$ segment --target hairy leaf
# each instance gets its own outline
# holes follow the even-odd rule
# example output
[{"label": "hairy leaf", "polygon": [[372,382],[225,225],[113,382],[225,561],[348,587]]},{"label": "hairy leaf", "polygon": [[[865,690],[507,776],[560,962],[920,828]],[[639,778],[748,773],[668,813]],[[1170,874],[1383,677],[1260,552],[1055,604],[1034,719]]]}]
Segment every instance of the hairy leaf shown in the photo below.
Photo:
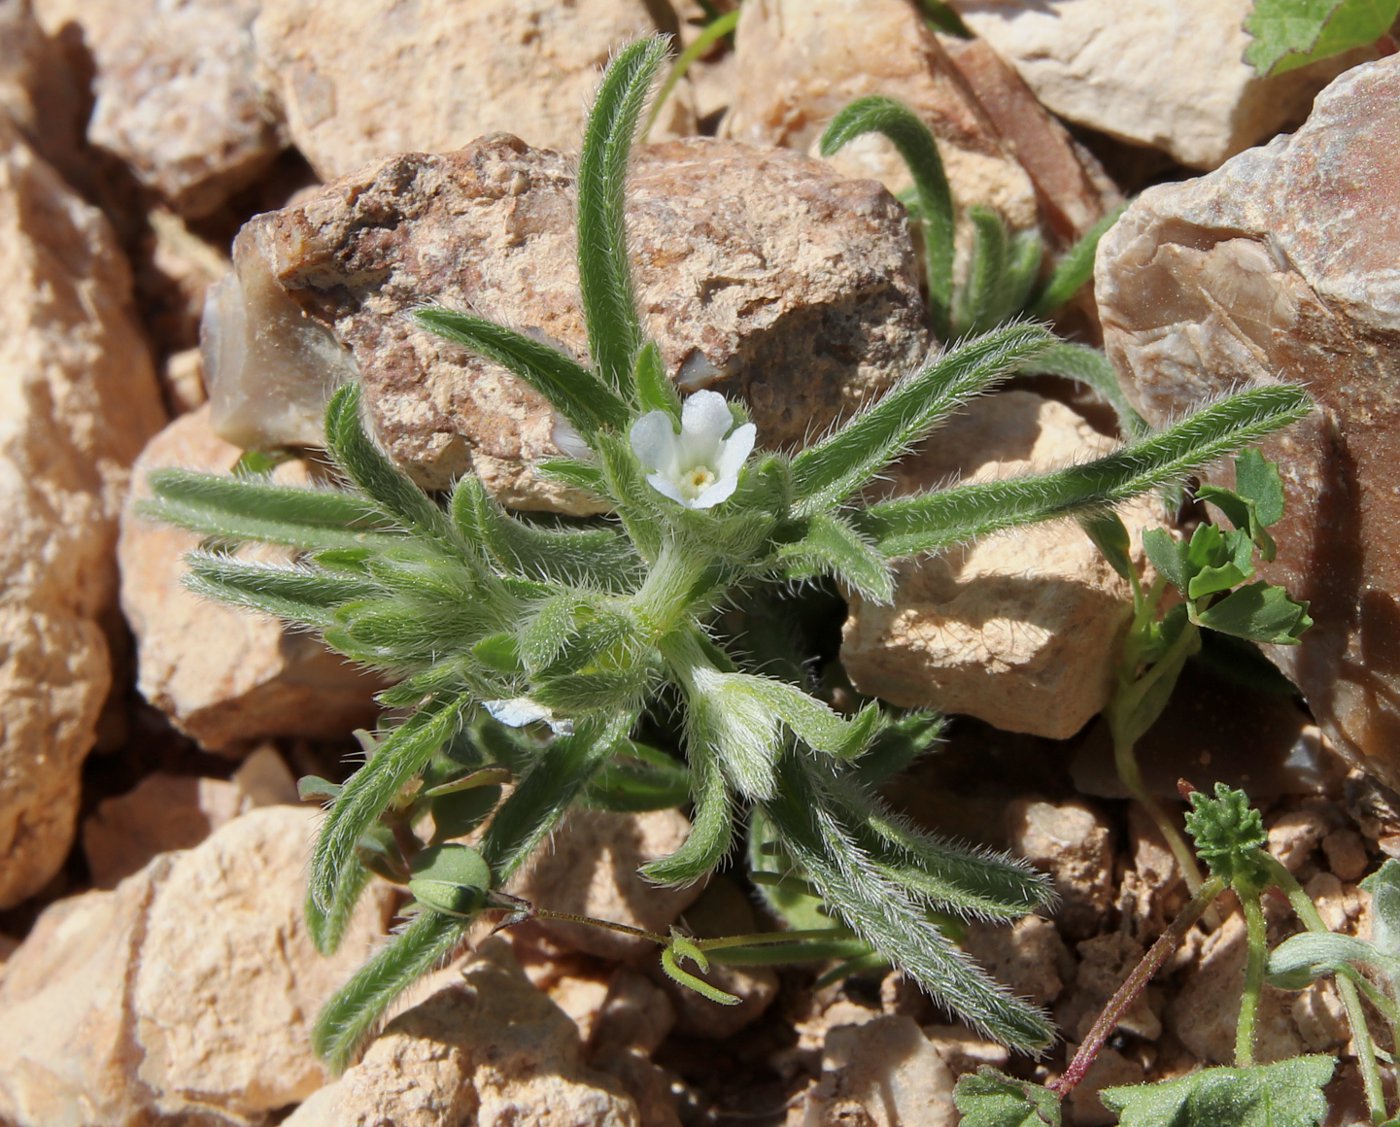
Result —
[{"label": "hairy leaf", "polygon": [[1329,1111],[1324,1089],[1336,1066],[1335,1058],[1315,1055],[1295,1058],[1252,1068],[1208,1068],[1180,1078],[1150,1085],[1110,1087],[1100,1090],[1100,1099],[1109,1110],[1120,1113],[1120,1127],[1318,1127]]},{"label": "hairy leaf", "polygon": [[989,1066],[982,1066],[977,1073],[960,1076],[954,1091],[954,1103],[961,1115],[962,1127],[1059,1127],[1062,1121],[1059,1096],[1043,1086],[1010,1077]]}]

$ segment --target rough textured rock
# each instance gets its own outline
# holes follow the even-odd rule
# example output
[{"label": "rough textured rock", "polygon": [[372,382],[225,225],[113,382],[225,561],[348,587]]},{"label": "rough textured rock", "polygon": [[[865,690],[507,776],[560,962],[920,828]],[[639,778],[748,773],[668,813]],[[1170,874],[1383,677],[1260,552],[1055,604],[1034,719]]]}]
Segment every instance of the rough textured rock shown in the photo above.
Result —
[{"label": "rough textured rock", "polygon": [[[541,399],[504,370],[416,328],[404,313],[424,300],[473,310],[581,354],[587,346],[577,294],[571,161],[497,134],[447,156],[405,155],[374,165],[315,193],[301,205],[253,219],[234,244],[235,274],[212,297],[204,348],[217,432],[238,444],[319,443],[321,409],[333,384],[356,375],[363,380],[370,414],[389,453],[425,486],[441,487],[469,469],[509,505],[586,510],[586,501],[535,479],[528,464],[554,454],[551,413]],[[763,446],[798,444],[917,361],[926,346],[913,255],[901,206],[876,185],[837,178],[828,167],[797,155],[698,139],[643,149],[630,181],[629,221],[640,307],[671,374],[689,390],[717,382],[749,400]]]},{"label": "rough textured rock", "polygon": [[139,870],[161,853],[195,847],[228,821],[256,807],[298,802],[296,782],[274,748],[266,746],[251,754],[229,780],[157,773],[146,777],[129,792],[103,800],[82,825],[82,845],[93,885],[107,889]]},{"label": "rough textured rock", "polygon": [[[1073,735],[1108,703],[1119,636],[1130,612],[1130,590],[1075,524],[1063,522],[1018,530],[934,557],[896,564],[896,593],[892,606],[875,606],[853,595],[843,638],[842,661],[857,687],[903,707],[933,706],[947,712],[970,714],[1004,729],[1063,739]],[[1107,453],[1114,445],[1066,407],[1027,392],[1013,391],[978,400],[890,472],[891,492],[898,494],[944,485],[952,477],[978,481],[1053,468]],[[1121,513],[1134,537],[1153,516],[1145,501]]]},{"label": "rough textured rock", "polygon": [[[736,84],[731,108],[723,123],[723,134],[739,141],[812,151],[829,121],[852,99],[875,94],[892,97],[910,107],[936,134],[954,198],[961,205],[982,204],[996,208],[1015,227],[1023,229],[1036,225],[1036,199],[1028,176],[998,139],[995,128],[918,12],[907,0],[749,0],[743,7],[736,38]],[[901,158],[884,138],[870,135],[854,141],[832,160],[847,175],[877,178],[897,192],[911,183]]]},{"label": "rough textured rock", "polygon": [[1073,800],[1056,803],[1019,798],[1011,804],[1005,816],[1012,853],[1051,873],[1060,902],[1054,916],[1060,929],[1067,936],[1076,938],[1094,934],[1103,922],[1116,890],[1114,871],[1114,835],[1110,824],[1102,813],[1086,802]]},{"label": "rough textured rock", "polygon": [[369,160],[401,152],[454,150],[487,133],[506,129],[541,147],[577,149],[589,100],[611,52],[641,34],[677,30],[670,7],[641,0],[578,0],[564,5],[551,0],[516,0],[509,4],[483,4],[475,0],[434,0],[407,8],[393,0],[363,0],[350,7],[323,7],[292,0],[263,0],[254,31],[262,76],[282,104],[292,139],[324,180],[342,176]]},{"label": "rough textured rock", "polygon": [[160,1121],[261,1124],[269,1113],[308,1096],[327,1079],[308,1042],[309,1026],[322,1002],[373,951],[386,921],[387,901],[379,891],[367,896],[335,957],[316,954],[302,922],[303,872],[314,829],[315,813],[290,806],[256,810],[234,820],[193,851],[162,855],[110,892],[94,892],[58,902],[46,911],[10,962],[0,992],[0,1054],[7,1063],[0,1073],[0,1115],[24,1124],[124,1124]]},{"label": "rough textured rock", "polygon": [[1296,134],[1240,155],[1206,178],[1145,191],[1098,250],[1097,291],[1108,350],[1134,403],[1155,423],[1235,386],[1289,379],[1305,384],[1322,409],[1264,446],[1265,455],[1279,462],[1287,493],[1287,515],[1275,531],[1279,558],[1260,572],[1310,603],[1315,624],[1298,647],[1273,649],[1271,658],[1300,686],[1320,724],[1346,754],[1394,788],[1400,781],[1400,648],[1394,644],[1400,619],[1400,557],[1393,547],[1400,514],[1400,402],[1393,393],[1400,362],[1400,309],[1395,282],[1395,231],[1400,225],[1400,60],[1394,56],[1350,71],[1320,96],[1309,122]]},{"label": "rough textured rock", "polygon": [[137,5],[109,0],[41,0],[41,12],[47,25],[76,24],[92,57],[94,105],[88,128],[88,141],[124,161],[137,179],[181,213],[195,218],[212,212],[265,169],[283,146],[276,110],[256,82],[252,24],[261,4],[257,0],[143,0]]},{"label": "rough textured rock", "polygon": [[1207,169],[1303,117],[1315,93],[1333,76],[1373,53],[1354,53],[1268,79],[1259,79],[1241,57],[1251,40],[1241,25],[1252,7],[1250,0],[1153,0],[1126,8],[1114,0],[950,0],[969,28],[1013,64],[1046,108],[1067,119],[1135,143],[1161,148],[1186,165]]},{"label": "rough textured rock", "polygon": [[0,908],[36,892],[57,869],[72,838],[80,763],[94,741],[96,720],[109,684],[108,651],[98,620],[111,610],[116,575],[111,559],[119,510],[131,462],[162,417],[149,354],[129,310],[131,277],[104,217],[73,194],[0,117],[0,263],[9,296],[0,319],[0,508],[7,522],[0,544],[0,706],[0,816]]},{"label": "rough textured rock", "polygon": [[392,1021],[359,1062],[333,1084],[317,1092],[285,1121],[286,1127],[369,1127],[390,1122],[398,1127],[509,1127],[527,1122],[540,1127],[638,1127],[637,1109],[632,1100],[582,1064],[578,1033],[571,1020],[523,976],[504,943],[488,942],[462,972],[464,983],[441,990]]},{"label": "rough textured rock", "polygon": [[44,158],[65,174],[79,165],[78,146],[82,131],[79,85],[68,69],[60,49],[35,16],[31,0],[0,0],[0,40],[5,46],[0,55],[0,109]]},{"label": "rough textured rock", "polygon": [[[647,881],[637,871],[643,864],[674,851],[683,843],[690,830],[689,822],[678,810],[661,810],[638,814],[624,814],[580,808],[572,811],[541,856],[511,886],[512,892],[544,908],[619,922],[664,934],[701,892],[701,886],[665,889]],[[634,958],[642,954],[655,955],[655,946],[645,941],[583,925],[549,923],[547,929],[569,947],[609,959]]]},{"label": "rough textured rock", "polygon": [[[241,453],[210,432],[206,407],[171,422],[144,450],[135,468],[138,480],[124,512],[118,554],[122,576],[121,603],[138,642],[139,687],[144,696],[207,749],[237,749],[241,742],[274,735],[337,736],[371,722],[377,711],[371,696],[379,685],[375,679],[326,650],[316,638],[286,629],[277,620],[211,602],[183,588],[184,555],[199,545],[199,536],[141,518],[134,509],[147,494],[145,475],[166,465],[221,473],[231,469]],[[287,462],[274,475],[287,485],[307,482],[305,462]]]},{"label": "rough textured rock", "polygon": [[952,1127],[959,1119],[951,1099],[955,1076],[915,1022],[905,1015],[881,1016],[862,1024],[833,1027],[828,1033],[823,1047],[821,1080],[807,1093],[802,1111],[788,1120],[803,1127],[842,1127],[847,1124],[859,1124],[863,1127],[899,1127],[906,1124]]},{"label": "rough textured rock", "polygon": [[962,945],[996,980],[1009,986],[1017,996],[1044,1007],[1056,1000],[1073,971],[1073,960],[1053,922],[1038,916],[1027,916],[1011,924],[974,922],[968,925],[968,934]]}]

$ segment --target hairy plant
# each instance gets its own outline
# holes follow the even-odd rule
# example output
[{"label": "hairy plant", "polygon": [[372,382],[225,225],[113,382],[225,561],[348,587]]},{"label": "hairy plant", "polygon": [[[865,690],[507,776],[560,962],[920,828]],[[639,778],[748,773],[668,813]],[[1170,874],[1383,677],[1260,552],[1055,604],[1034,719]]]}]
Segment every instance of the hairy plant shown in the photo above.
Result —
[{"label": "hairy plant", "polygon": [[[1182,476],[1301,417],[1310,407],[1304,392],[1285,384],[1240,393],[1106,457],[1058,471],[863,504],[860,489],[964,403],[1057,346],[1048,330],[1017,321],[937,354],[820,441],[794,454],[764,449],[741,404],[703,390],[682,401],[642,328],[634,299],[622,211],[629,149],[667,48],[652,38],[624,49],[607,70],[586,129],[577,178],[580,286],[591,360],[587,363],[469,313],[430,307],[416,312],[418,325],[496,361],[547,398],[559,416],[558,441],[575,455],[541,464],[543,475],[594,496],[611,515],[587,522],[511,515],[471,476],[458,481],[444,508],[395,467],[364,430],[359,388],[341,388],[326,411],[326,450],[344,480],[340,488],[291,489],[259,477],[223,478],[171,469],[152,474],[151,514],[208,538],[189,564],[194,589],[317,631],[333,649],[396,680],[380,697],[393,716],[345,785],[312,784],[330,803],[311,861],[307,912],[320,947],[333,949],[371,868],[406,883],[416,900],[408,922],[330,1002],[314,1030],[318,1051],[341,1068],[403,988],[455,951],[480,912],[532,913],[502,889],[575,802],[672,805],[688,790],[694,829],[680,850],[645,866],[650,879],[676,885],[700,880],[727,859],[741,812],[756,811],[789,869],[836,916],[823,951],[842,958],[873,950],[974,1025],[1019,1050],[1038,1051],[1052,1039],[1046,1018],[977,969],[945,933],[947,920],[1016,918],[1052,898],[1046,878],[1012,857],[962,847],[924,832],[887,810],[871,783],[928,742],[918,718],[895,721],[874,703],[844,715],[820,698],[801,660],[767,666],[725,644],[716,626],[719,608],[808,579],[827,576],[879,603],[893,598],[892,562],[1033,522],[1096,513]],[[659,936],[667,968],[684,980],[722,944]],[[289,545],[301,554],[290,566],[250,562],[228,550],[247,541]],[[683,734],[683,763],[633,738],[672,719]],[[426,844],[411,831],[430,815],[436,828]]]}]

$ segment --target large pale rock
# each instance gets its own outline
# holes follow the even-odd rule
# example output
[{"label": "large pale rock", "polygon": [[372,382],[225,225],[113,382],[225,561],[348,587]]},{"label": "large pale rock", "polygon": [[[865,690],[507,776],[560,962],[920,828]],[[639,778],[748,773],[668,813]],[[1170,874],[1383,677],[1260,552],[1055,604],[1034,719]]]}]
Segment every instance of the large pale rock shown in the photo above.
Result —
[{"label": "large pale rock", "polygon": [[286,1127],[371,1127],[391,1123],[398,1127],[510,1127],[528,1122],[539,1127],[638,1127],[637,1105],[607,1078],[584,1067],[577,1029],[571,1019],[523,976],[503,942],[488,942],[462,971],[463,982],[441,990],[392,1021],[359,1062],[333,1084],[318,1091],[285,1121]]},{"label": "large pale rock", "polygon": [[[511,885],[511,891],[539,907],[613,921],[664,934],[701,892],[701,884],[680,888],[660,887],[644,879],[638,871],[642,865],[678,850],[690,832],[690,823],[677,809],[626,814],[580,808],[571,812],[561,829],[552,836],[548,849]],[[549,923],[547,929],[572,948],[612,960],[655,955],[655,946],[647,941],[583,925]]]},{"label": "large pale rock", "polygon": [[638,0],[516,0],[506,5],[473,0],[435,0],[406,7],[395,0],[361,0],[350,6],[309,5],[299,0],[263,0],[254,31],[263,78],[282,104],[292,139],[323,179],[339,178],[367,161],[401,152],[453,150],[486,133],[507,129],[540,147],[576,149],[599,72],[616,49],[642,34],[677,30],[669,6]]},{"label": "large pale rock", "polygon": [[[747,0],[735,37],[737,81],[731,108],[723,123],[724,134],[732,139],[807,151],[813,149],[829,121],[850,101],[868,95],[885,95],[906,104],[934,130],[955,199],[960,205],[982,204],[996,208],[1017,229],[1036,225],[1036,205],[1030,178],[1000,142],[994,126],[913,4],[903,0]],[[897,192],[912,184],[895,148],[881,137],[872,134],[852,142],[833,161],[847,175],[877,178]]]},{"label": "large pale rock", "polygon": [[1267,79],[1258,79],[1242,57],[1251,40],[1242,27],[1253,0],[1137,0],[1129,5],[1109,0],[949,0],[969,28],[1013,64],[1043,104],[1060,116],[1131,142],[1161,148],[1186,165],[1207,169],[1304,116],[1313,96],[1333,75],[1374,52],[1357,52]]},{"label": "large pale rock", "polygon": [[378,944],[388,913],[385,893],[372,889],[352,921],[340,950],[330,959],[316,954],[303,923],[303,871],[317,821],[314,812],[289,806],[256,810],[234,820],[193,851],[162,855],[110,892],[95,892],[58,902],[40,917],[28,939],[10,959],[0,993],[0,1115],[26,1127],[73,1124],[88,1127],[154,1122],[234,1125],[261,1124],[271,1112],[307,1097],[328,1079],[309,1046],[309,1028],[320,1006]]},{"label": "large pale rock", "polygon": [[1106,347],[1134,403],[1156,424],[1237,386],[1288,379],[1305,384],[1322,410],[1264,445],[1265,454],[1280,463],[1287,493],[1287,514],[1275,531],[1279,558],[1260,573],[1309,602],[1315,623],[1299,647],[1273,649],[1271,658],[1299,685],[1323,728],[1350,758],[1392,786],[1400,786],[1400,652],[1394,641],[1400,616],[1400,556],[1395,549],[1400,518],[1400,401],[1394,393],[1400,366],[1400,306],[1394,233],[1400,222],[1400,60],[1393,57],[1350,71],[1320,96],[1309,122],[1293,136],[1242,154],[1206,178],[1149,190],[1132,206],[1098,252],[1097,295],[1104,318]]},{"label": "large pale rock", "polygon": [[114,0],[40,0],[41,15],[48,26],[76,25],[92,58],[95,102],[88,128],[88,141],[124,161],[137,179],[183,214],[196,217],[210,213],[260,174],[284,146],[275,109],[256,81],[252,29],[260,0],[141,0],[136,4]]},{"label": "large pale rock", "polygon": [[842,1127],[847,1124],[889,1127],[917,1124],[933,1127],[951,1127],[960,1120],[951,1099],[956,1077],[911,1017],[889,1014],[861,1024],[836,1026],[827,1033],[822,1055],[822,1077],[806,1095],[803,1111],[787,1120],[802,1127]]},{"label": "large pale rock", "polygon": [[[970,714],[1006,730],[1063,739],[1071,736],[1106,705],[1111,689],[1120,636],[1131,610],[1130,590],[1076,524],[1061,521],[984,539],[936,557],[902,561],[896,565],[896,593],[891,606],[876,606],[853,594],[843,637],[842,661],[856,687],[899,705]],[[953,477],[981,481],[1052,469],[1107,453],[1113,444],[1066,407],[1027,392],[1012,391],[979,400],[891,471],[889,486],[896,495],[944,485]],[[1127,507],[1122,514],[1134,538],[1154,516],[1146,502]]]},{"label": "large pale rock", "polygon": [[0,109],[45,159],[67,174],[81,162],[77,150],[82,131],[80,82],[66,65],[58,44],[47,34],[34,13],[31,0],[0,0],[0,41],[5,45],[0,54]]},{"label": "large pale rock", "polygon": [[34,893],[57,870],[71,840],[81,761],[91,746],[110,676],[106,643],[97,622],[114,603],[116,520],[132,462],[147,437],[161,424],[161,410],[149,354],[129,310],[130,275],[115,238],[103,217],[73,194],[0,117],[0,272],[8,287],[0,318],[0,511],[6,515],[0,546],[0,770],[0,908]]},{"label": "large pale rock", "polygon": [[[137,482],[124,512],[118,554],[122,575],[121,603],[138,642],[140,690],[146,698],[207,749],[224,750],[255,738],[278,735],[335,736],[371,722],[377,710],[371,697],[379,682],[335,655],[312,636],[285,628],[278,620],[215,603],[182,587],[185,554],[198,546],[200,536],[147,520],[137,514],[136,505],[150,494],[144,479],[154,469],[170,466],[226,473],[241,454],[210,431],[207,407],[176,419],[151,441],[136,463]],[[306,484],[306,463],[288,461],[273,475],[284,484]]]},{"label": "large pale rock", "polygon": [[[237,444],[319,443],[321,408],[335,382],[362,378],[371,417],[390,454],[424,486],[443,487],[468,470],[509,505],[586,511],[586,502],[534,477],[530,464],[558,453],[550,437],[552,414],[542,399],[501,368],[416,328],[405,313],[425,300],[474,311],[583,355],[587,344],[577,292],[572,161],[496,134],[448,156],[397,156],[320,190],[298,206],[255,218],[239,233],[234,252],[236,273],[217,290],[206,325],[205,353],[216,431]],[[822,164],[794,154],[696,138],[642,149],[629,187],[630,238],[643,323],[658,341],[668,371],[688,390],[715,383],[748,399],[764,445],[796,444],[854,407],[918,359],[926,346],[913,255],[901,206],[875,184],[843,180]]]}]

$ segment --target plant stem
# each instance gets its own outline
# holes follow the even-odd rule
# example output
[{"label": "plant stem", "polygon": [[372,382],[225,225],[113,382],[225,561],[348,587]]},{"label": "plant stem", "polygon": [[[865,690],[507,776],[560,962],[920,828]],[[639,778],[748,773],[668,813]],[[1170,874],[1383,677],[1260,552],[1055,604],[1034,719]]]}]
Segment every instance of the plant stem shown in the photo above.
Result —
[{"label": "plant stem", "polygon": [[1192,898],[1148,951],[1103,1009],[1063,1074],[1048,1087],[1063,1099],[1083,1080],[1104,1045],[1128,1009],[1225,886],[1224,880],[1212,876],[1203,883]]},{"label": "plant stem", "polygon": [[[1338,975],[1334,980],[1346,1012],[1369,1109],[1373,1124],[1381,1124],[1385,1119],[1385,1098],[1374,1042],[1371,1036],[1360,994],[1355,985],[1344,976]],[[1284,891],[1295,913],[1309,931],[1326,934],[1331,932],[1323,920],[1314,903],[1296,879],[1280,861],[1261,850],[1260,854],[1269,880]]]},{"label": "plant stem", "polygon": [[1267,929],[1259,890],[1246,881],[1238,881],[1233,885],[1240,901],[1246,925],[1247,953],[1245,977],[1237,1023],[1235,1062],[1238,1068],[1252,1067],[1255,1062],[1255,1038],[1258,1008],[1263,986],[1268,952]]}]

